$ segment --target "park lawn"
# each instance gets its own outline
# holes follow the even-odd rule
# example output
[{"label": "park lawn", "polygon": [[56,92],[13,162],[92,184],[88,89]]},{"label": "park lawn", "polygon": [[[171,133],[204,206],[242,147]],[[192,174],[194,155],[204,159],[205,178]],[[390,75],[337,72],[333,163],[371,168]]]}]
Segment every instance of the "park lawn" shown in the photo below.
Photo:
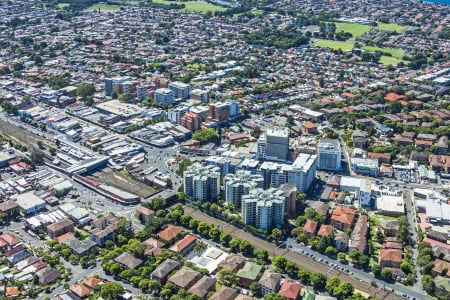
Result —
[{"label": "park lawn", "polygon": [[118,11],[120,8],[120,6],[116,5],[111,5],[103,3],[99,3],[91,6],[86,9],[88,11],[92,11],[100,9],[100,11]]},{"label": "park lawn", "polygon": [[379,51],[389,53],[394,57],[401,59],[404,55],[404,51],[400,49],[390,48],[383,48],[371,46],[364,46],[363,49],[367,51],[373,51],[371,52]]},{"label": "park lawn", "polygon": [[57,6],[59,9],[62,9],[70,5],[69,3],[58,3]]},{"label": "park lawn", "polygon": [[353,43],[340,41],[326,40],[322,39],[318,39],[314,41],[315,45],[321,47],[326,47],[337,50],[340,49],[343,51],[345,51],[353,49]]},{"label": "park lawn", "polygon": [[381,56],[379,61],[381,64],[388,65],[396,66],[397,65],[401,62],[403,62],[406,66],[406,62],[403,60],[396,57],[384,56],[385,55]]},{"label": "park lawn", "polygon": [[176,2],[164,0],[153,0],[153,3],[166,4],[166,5],[175,4],[184,4],[185,6],[186,7],[182,10],[189,11],[193,11],[202,13],[206,13],[209,11],[213,12],[218,11],[225,11],[228,9],[227,8],[216,5],[203,1],[196,1]]},{"label": "park lawn", "polygon": [[352,34],[352,39],[355,39],[360,36],[367,32],[371,29],[371,26],[369,25],[360,24],[356,23],[336,23],[336,32],[345,31],[343,32],[348,32]]},{"label": "park lawn", "polygon": [[379,30],[394,31],[399,32],[397,33],[403,32],[406,28],[407,27],[394,23],[383,23],[379,22],[377,27],[378,27]]}]

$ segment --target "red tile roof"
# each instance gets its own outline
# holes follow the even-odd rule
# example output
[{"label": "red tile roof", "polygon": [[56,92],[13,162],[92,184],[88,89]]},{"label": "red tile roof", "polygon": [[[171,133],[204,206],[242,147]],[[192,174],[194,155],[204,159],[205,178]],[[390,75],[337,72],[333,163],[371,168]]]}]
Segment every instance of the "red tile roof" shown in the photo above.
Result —
[{"label": "red tile roof", "polygon": [[306,234],[307,233],[315,234],[316,230],[317,230],[318,222],[311,220],[308,219],[305,224],[303,228],[303,230]]},{"label": "red tile roof", "polygon": [[150,216],[154,215],[155,212],[152,210],[143,206],[139,206],[136,210],[136,212],[140,213],[141,214],[146,216]]},{"label": "red tile roof", "polygon": [[171,247],[169,249],[174,252],[179,253],[183,252],[183,250],[190,246],[193,243],[198,239],[192,235],[188,234],[181,240],[176,243]]},{"label": "red tile roof", "polygon": [[183,228],[178,226],[169,225],[168,227],[161,231],[157,234],[159,238],[164,240],[166,241],[170,241],[174,239],[179,232],[180,234],[183,230]]},{"label": "red tile roof", "polygon": [[4,240],[9,246],[13,246],[21,241],[14,235],[8,232],[1,235],[0,234],[0,239]]},{"label": "red tile roof", "polygon": [[279,291],[279,295],[283,296],[289,299],[297,299],[301,290],[301,285],[298,283],[287,280],[285,280],[282,285]]},{"label": "red tile roof", "polygon": [[19,296],[20,293],[18,288],[14,286],[10,287],[6,287],[6,289],[5,296],[8,297],[15,297]]},{"label": "red tile roof", "polygon": [[317,234],[317,235],[323,237],[321,236],[326,236],[330,235],[333,231],[333,226],[329,225],[322,224],[320,228]]},{"label": "red tile roof", "polygon": [[86,287],[91,288],[92,288],[100,284],[101,282],[102,284],[102,280],[98,278],[94,277],[90,277],[92,278],[86,279],[84,280],[83,283]]}]

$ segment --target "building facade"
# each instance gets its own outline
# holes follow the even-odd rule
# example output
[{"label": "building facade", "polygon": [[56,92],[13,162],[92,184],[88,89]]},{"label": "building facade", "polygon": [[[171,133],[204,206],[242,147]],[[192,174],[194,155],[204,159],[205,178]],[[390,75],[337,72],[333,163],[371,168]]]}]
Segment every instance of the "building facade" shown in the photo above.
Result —
[{"label": "building facade", "polygon": [[275,188],[265,190],[258,188],[256,189],[252,189],[249,194],[242,197],[242,208],[241,210],[243,219],[245,224],[249,224],[265,230],[275,227],[279,227],[283,224],[285,213],[285,199],[283,195],[283,191]]},{"label": "building facade", "polygon": [[174,92],[171,90],[167,88],[161,88],[154,91],[154,100],[158,103],[166,104],[168,105],[173,104],[175,96]]},{"label": "building facade", "polygon": [[188,84],[181,82],[170,82],[167,88],[174,92],[174,96],[176,99],[180,99],[183,101],[189,99],[189,94],[190,88],[189,84]]},{"label": "building facade", "polygon": [[341,162],[342,152],[340,144],[338,140],[328,139],[320,139],[318,146],[318,156],[317,169],[321,170],[334,171],[341,171]]},{"label": "building facade", "polygon": [[208,166],[203,166],[199,164],[195,164],[188,167],[183,176],[184,178],[184,193],[188,196],[192,197],[196,200],[204,201],[215,200],[219,199],[220,189],[220,168],[212,165]]},{"label": "building facade", "polygon": [[262,188],[264,184],[264,180],[262,176],[258,174],[254,174],[252,175],[250,171],[239,170],[236,174],[229,174],[225,176],[224,180],[225,194],[225,198],[226,202],[233,205],[236,209],[240,209],[241,205],[242,197],[249,194],[252,189],[258,188]]}]

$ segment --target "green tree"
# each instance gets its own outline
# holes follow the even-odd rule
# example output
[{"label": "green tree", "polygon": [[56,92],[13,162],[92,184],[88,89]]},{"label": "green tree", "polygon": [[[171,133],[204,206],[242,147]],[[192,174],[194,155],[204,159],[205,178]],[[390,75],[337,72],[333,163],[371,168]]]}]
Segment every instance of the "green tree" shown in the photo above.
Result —
[{"label": "green tree", "polygon": [[217,275],[217,281],[218,279],[219,283],[224,284],[228,286],[232,286],[233,285],[237,282],[237,278],[234,272],[229,269],[225,268],[221,270],[220,270]]},{"label": "green tree", "polygon": [[102,285],[101,288],[100,294],[104,299],[109,300],[115,300],[122,299],[122,295],[124,294],[124,290],[123,285],[117,282],[107,282]]},{"label": "green tree", "polygon": [[272,292],[270,293],[266,293],[268,294],[264,295],[264,300],[286,300],[289,299],[285,297],[278,294],[279,293]]},{"label": "green tree", "polygon": [[311,275],[312,274],[311,271],[304,269],[300,269],[298,272],[298,277],[303,283],[308,284],[309,284]]},{"label": "green tree", "polygon": [[222,232],[220,235],[219,239],[221,244],[222,244],[226,246],[228,246],[232,238],[230,234],[226,232]]},{"label": "green tree", "polygon": [[44,159],[44,153],[42,151],[34,150],[36,151],[32,151],[30,155],[31,164],[34,166],[38,165],[42,163]]},{"label": "green tree", "polygon": [[347,282],[342,282],[338,287],[334,289],[334,296],[341,300],[346,299],[352,295],[354,291],[354,288],[352,284]]},{"label": "green tree", "polygon": [[359,252],[359,251],[355,249],[350,252],[349,256],[353,263],[357,263],[361,256],[361,252]]},{"label": "green tree", "polygon": [[334,257],[336,256],[338,251],[332,246],[327,246],[325,250],[325,254],[330,257]]},{"label": "green tree", "polygon": [[208,128],[206,129],[202,129],[198,130],[192,135],[192,139],[199,141],[201,144],[214,143],[217,145],[220,143],[220,138],[217,134],[215,130],[212,128]]},{"label": "green tree", "polygon": [[249,287],[249,288],[255,298],[256,297],[259,295],[260,288],[260,284],[257,282],[252,282]]},{"label": "green tree", "polygon": [[240,242],[239,246],[239,250],[246,255],[251,255],[253,254],[253,250],[254,248],[252,244],[248,241],[246,240],[244,240]]},{"label": "green tree", "polygon": [[278,269],[282,271],[285,269],[287,263],[287,259],[283,256],[274,256],[272,259],[272,265],[273,265]]},{"label": "green tree", "polygon": [[384,268],[381,272],[381,277],[383,280],[388,281],[392,280],[392,273],[390,269],[386,268]]},{"label": "green tree", "polygon": [[319,290],[325,288],[326,282],[326,277],[324,274],[320,273],[312,273],[310,277],[310,285],[314,287],[314,289]]},{"label": "green tree", "polygon": [[276,228],[274,228],[271,233],[269,237],[269,239],[270,239],[276,243],[277,242],[281,239],[282,235],[282,231],[280,229]]},{"label": "green tree", "polygon": [[341,283],[340,278],[337,276],[333,276],[326,284],[325,288],[330,295],[333,296],[334,296],[334,291]]},{"label": "green tree", "polygon": [[435,287],[436,287],[432,276],[427,274],[422,277],[422,284],[426,292],[431,295],[434,295],[435,291]]},{"label": "green tree", "polygon": [[286,274],[287,274],[292,278],[296,278],[298,274],[299,269],[297,265],[297,264],[294,263],[290,261],[289,260],[286,264],[285,269]]},{"label": "green tree", "polygon": [[149,290],[157,292],[160,291],[161,287],[161,283],[157,280],[152,279],[150,280],[149,281],[148,286]]},{"label": "green tree", "polygon": [[95,92],[95,88],[94,84],[90,83],[83,83],[83,84],[79,86],[76,90],[76,95],[82,98],[83,101],[85,101],[88,97],[93,96]]},{"label": "green tree", "polygon": [[381,276],[382,269],[380,265],[376,264],[375,263],[372,267],[372,272],[376,278],[382,277]]},{"label": "green tree", "polygon": [[231,250],[235,252],[239,250],[239,248],[241,241],[237,238],[232,238],[230,242],[230,246]]}]

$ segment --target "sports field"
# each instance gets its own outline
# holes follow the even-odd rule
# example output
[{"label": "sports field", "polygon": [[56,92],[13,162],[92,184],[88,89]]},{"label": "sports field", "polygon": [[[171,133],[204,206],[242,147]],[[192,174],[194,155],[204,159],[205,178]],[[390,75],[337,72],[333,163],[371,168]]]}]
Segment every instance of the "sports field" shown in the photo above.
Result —
[{"label": "sports field", "polygon": [[116,5],[111,5],[103,3],[97,3],[99,4],[95,4],[87,8],[87,11],[91,11],[100,9],[102,11],[116,11],[120,9],[120,6]]},{"label": "sports field", "polygon": [[317,39],[314,44],[320,47],[326,47],[337,50],[340,49],[343,51],[351,50],[353,47],[353,43],[349,42],[337,41],[331,40]]},{"label": "sports field", "polygon": [[61,9],[66,7],[70,5],[69,3],[59,3],[58,2],[57,7]]},{"label": "sports field", "polygon": [[184,10],[187,11],[193,11],[203,13],[205,13],[209,11],[213,12],[218,11],[223,11],[227,10],[227,8],[216,5],[203,1],[194,1],[178,2],[163,0],[153,0],[153,3],[157,3],[169,5],[172,4],[184,4],[185,6]]},{"label": "sports field", "polygon": [[363,49],[367,51],[373,51],[371,52],[379,51],[389,53],[394,57],[401,59],[404,55],[404,51],[400,49],[390,48],[383,48],[371,46],[364,46]]}]

